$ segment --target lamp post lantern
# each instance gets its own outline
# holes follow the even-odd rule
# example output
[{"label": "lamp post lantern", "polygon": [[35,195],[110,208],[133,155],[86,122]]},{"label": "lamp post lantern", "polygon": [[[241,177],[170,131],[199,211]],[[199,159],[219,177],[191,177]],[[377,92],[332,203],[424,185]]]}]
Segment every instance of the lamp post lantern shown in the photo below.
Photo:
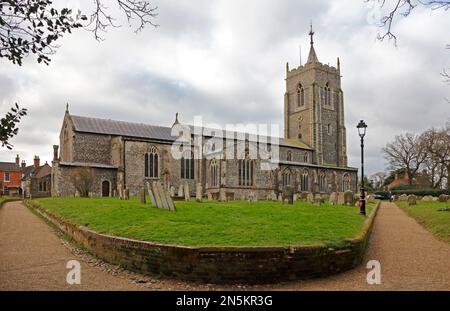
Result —
[{"label": "lamp post lantern", "polygon": [[365,216],[366,214],[366,201],[364,183],[364,138],[366,134],[367,126],[363,120],[361,120],[357,126],[359,135],[361,139],[361,189],[360,210],[360,214],[361,214]]}]

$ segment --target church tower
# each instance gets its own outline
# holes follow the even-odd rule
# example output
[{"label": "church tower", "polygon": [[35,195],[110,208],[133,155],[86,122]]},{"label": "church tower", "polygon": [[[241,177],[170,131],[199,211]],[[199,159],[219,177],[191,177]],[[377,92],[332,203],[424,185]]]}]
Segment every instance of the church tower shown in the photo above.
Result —
[{"label": "church tower", "polygon": [[320,165],[331,165],[341,167],[347,167],[346,143],[346,131],[344,121],[344,114],[343,93],[341,87],[340,62],[338,57],[336,68],[319,62],[314,46],[314,33],[311,25],[310,38],[310,49],[307,63],[290,71],[288,63],[286,67],[286,84],[284,120],[285,139],[302,141],[314,149],[313,163]]}]

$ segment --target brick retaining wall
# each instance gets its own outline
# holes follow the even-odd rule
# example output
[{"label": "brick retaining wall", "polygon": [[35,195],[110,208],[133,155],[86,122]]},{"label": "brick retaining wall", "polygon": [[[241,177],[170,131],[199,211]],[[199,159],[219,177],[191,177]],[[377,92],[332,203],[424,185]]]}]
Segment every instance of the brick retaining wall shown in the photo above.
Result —
[{"label": "brick retaining wall", "polygon": [[84,246],[105,261],[135,272],[178,278],[184,280],[214,283],[275,283],[289,280],[304,279],[328,276],[354,268],[361,263],[379,204],[366,220],[358,236],[354,239],[347,241],[348,246],[337,248],[329,248],[323,245],[288,247],[187,247],[161,244],[116,237],[100,234],[86,228],[72,224],[38,206],[30,201],[26,201],[27,206],[37,210],[41,215]]}]

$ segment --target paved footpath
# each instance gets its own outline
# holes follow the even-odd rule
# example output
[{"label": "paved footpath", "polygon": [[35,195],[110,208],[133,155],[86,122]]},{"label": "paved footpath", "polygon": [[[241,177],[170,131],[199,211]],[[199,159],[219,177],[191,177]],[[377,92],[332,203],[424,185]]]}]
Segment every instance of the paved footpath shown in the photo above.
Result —
[{"label": "paved footpath", "polygon": [[[249,287],[238,287],[203,285],[169,280],[157,280],[142,276],[145,281],[154,285],[148,287],[132,283],[127,274],[114,275],[90,264],[76,256],[66,247],[52,229],[19,202],[5,204],[0,210],[0,290],[128,290],[155,289],[222,290],[243,289],[274,290],[450,290],[450,245],[436,239],[416,222],[392,203],[382,203],[375,222],[364,264],[351,271],[327,278],[274,285]],[[66,263],[73,259],[80,260],[82,268],[82,286],[69,286],[66,282]],[[365,264],[370,260],[378,260],[381,264],[382,284],[369,286],[366,281],[367,270]]]}]

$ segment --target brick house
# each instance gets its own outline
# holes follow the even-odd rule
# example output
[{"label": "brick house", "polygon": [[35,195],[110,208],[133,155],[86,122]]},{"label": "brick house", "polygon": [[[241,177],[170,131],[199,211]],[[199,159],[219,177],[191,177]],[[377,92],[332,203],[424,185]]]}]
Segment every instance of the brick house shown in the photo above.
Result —
[{"label": "brick house", "polygon": [[40,165],[40,160],[39,156],[35,156],[33,165],[29,166],[26,166],[25,162],[22,162],[22,174],[21,187],[23,191],[23,196],[28,199],[30,196],[34,198],[45,197],[49,197],[51,194],[51,166],[47,162],[43,165]]},{"label": "brick house", "polygon": [[20,160],[19,155],[17,155],[15,161],[16,162],[0,162],[0,195],[19,195],[21,192],[21,169],[19,164]]}]

